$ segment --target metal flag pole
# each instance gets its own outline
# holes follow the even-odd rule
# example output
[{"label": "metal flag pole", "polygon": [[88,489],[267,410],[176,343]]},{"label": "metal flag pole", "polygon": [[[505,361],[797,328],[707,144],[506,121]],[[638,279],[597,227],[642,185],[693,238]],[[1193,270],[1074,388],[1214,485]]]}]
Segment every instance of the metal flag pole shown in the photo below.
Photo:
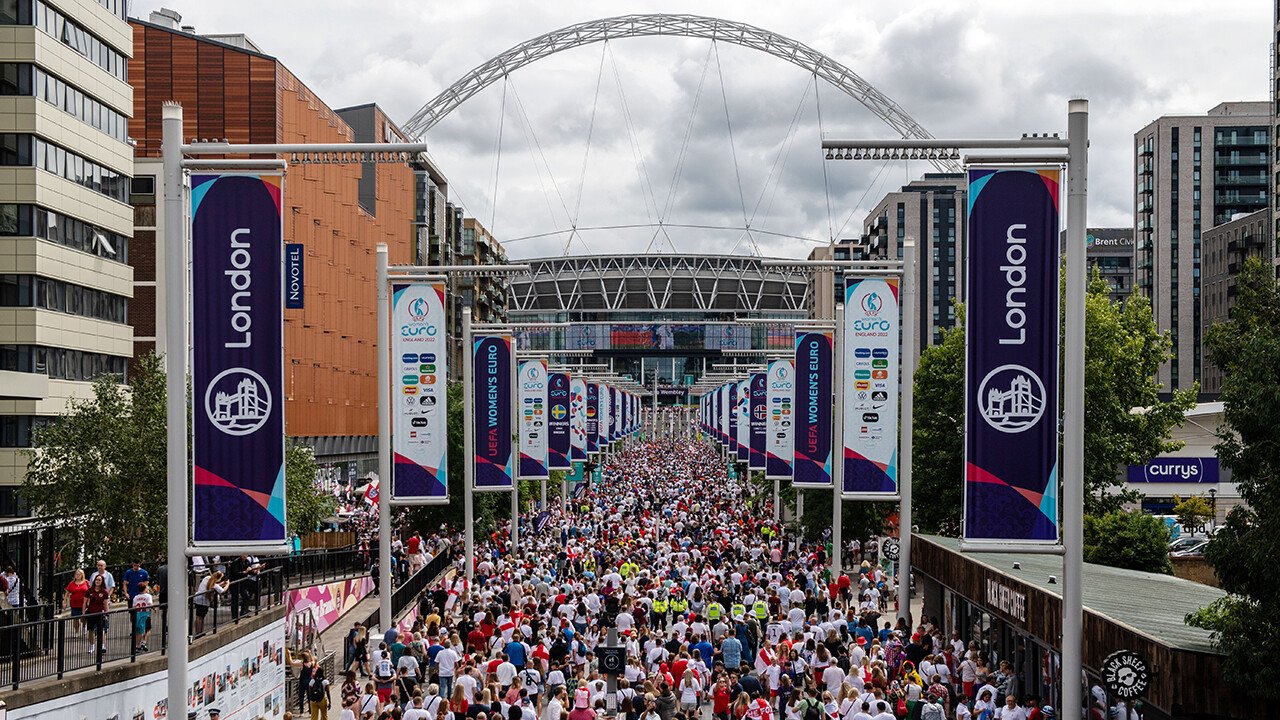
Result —
[{"label": "metal flag pole", "polygon": [[914,376],[917,347],[917,315],[918,291],[916,279],[916,248],[913,240],[903,244],[902,307],[903,331],[901,335],[901,399],[899,476],[898,480],[900,499],[899,517],[898,602],[898,617],[907,619],[910,626],[912,618],[910,610],[912,527],[912,471]]},{"label": "metal flag pole", "polygon": [[[510,532],[511,554],[513,558],[517,555],[519,544],[519,509],[520,471],[519,448],[518,443],[513,445],[514,463],[511,481],[512,486],[510,503],[511,517],[511,528]],[[516,356],[519,349],[513,337],[513,351],[510,359],[508,396],[511,400],[510,405],[510,427],[514,433],[519,426],[518,387],[517,381],[519,366]]]},{"label": "metal flag pole", "polygon": [[169,582],[165,589],[168,663],[167,704],[176,713],[187,706],[189,652],[186,549],[188,538],[187,438],[188,434],[186,394],[187,369],[185,220],[182,157],[183,109],[178,103],[164,102],[162,109],[162,154],[164,193],[164,300],[166,343],[164,350],[166,385],[167,562]]},{"label": "metal flag pole", "polygon": [[472,378],[473,370],[472,309],[468,305],[462,308],[462,375],[464,443],[463,454],[464,480],[463,493],[464,497],[465,563],[465,578],[469,589],[473,580],[475,563],[474,520],[474,429],[472,420],[474,413],[473,383]]},{"label": "metal flag pole", "polygon": [[379,625],[384,632],[392,626],[391,511],[391,443],[390,416],[391,401],[390,386],[390,329],[388,281],[388,248],[384,242],[376,245],[377,321],[378,354],[377,358],[378,402],[377,407],[379,492],[378,497],[379,537],[378,559]]},{"label": "metal flag pole", "polygon": [[838,575],[843,569],[841,550],[842,540],[842,507],[844,474],[843,451],[843,398],[845,393],[843,378],[843,330],[845,310],[843,303],[837,303],[835,310],[835,321],[832,346],[833,358],[833,376],[832,435],[830,445],[833,457],[832,486],[833,495],[831,571],[833,575]]},{"label": "metal flag pole", "polygon": [[1062,521],[1063,562],[1062,699],[1063,715],[1073,717],[1082,709],[1082,569],[1084,467],[1085,299],[1086,282],[1085,259],[1087,212],[1088,145],[1088,100],[1073,99],[1068,102],[1068,186],[1066,242],[1067,248],[1064,379],[1063,384],[1064,410]]}]

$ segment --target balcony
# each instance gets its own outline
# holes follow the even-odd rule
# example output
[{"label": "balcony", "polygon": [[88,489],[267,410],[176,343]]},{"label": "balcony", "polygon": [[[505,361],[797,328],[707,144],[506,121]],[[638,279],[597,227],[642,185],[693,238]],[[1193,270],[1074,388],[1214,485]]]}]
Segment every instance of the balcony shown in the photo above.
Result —
[{"label": "balcony", "polygon": [[1214,178],[1214,184],[1220,186],[1267,185],[1269,181],[1267,173],[1251,173],[1245,174],[1239,173],[1234,175],[1226,174],[1216,174]]},{"label": "balcony", "polygon": [[1137,226],[1138,231],[1151,231],[1153,226],[1151,218],[1147,217],[1142,219],[1138,221]]},{"label": "balcony", "polygon": [[1239,262],[1231,262],[1227,264],[1227,271],[1229,275],[1238,275],[1241,267]]},{"label": "balcony", "polygon": [[1216,147],[1264,147],[1270,145],[1270,139],[1264,135],[1252,135],[1215,134],[1214,142]]},{"label": "balcony", "polygon": [[1149,197],[1145,197],[1139,200],[1136,207],[1137,213],[1144,213],[1151,212],[1153,208],[1153,200]]},{"label": "balcony", "polygon": [[1154,152],[1154,145],[1145,143],[1139,150],[1139,156],[1144,157],[1149,157],[1153,156]]},{"label": "balcony", "polygon": [[1232,239],[1227,242],[1227,253],[1238,253],[1240,250],[1240,245],[1239,241],[1235,239]]},{"label": "balcony", "polygon": [[1261,233],[1251,233],[1242,238],[1245,248],[1265,248],[1265,241]]},{"label": "balcony", "polygon": [[1269,166],[1268,157],[1264,152],[1256,155],[1223,156],[1215,154],[1213,160],[1215,166],[1237,167],[1254,166]]}]

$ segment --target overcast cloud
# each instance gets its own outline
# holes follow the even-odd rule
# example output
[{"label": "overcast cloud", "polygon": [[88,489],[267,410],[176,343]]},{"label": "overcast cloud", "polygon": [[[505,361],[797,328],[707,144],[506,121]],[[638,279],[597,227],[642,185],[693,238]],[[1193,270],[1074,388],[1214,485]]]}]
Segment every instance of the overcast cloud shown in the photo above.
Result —
[{"label": "overcast cloud", "polygon": [[[1160,114],[1202,113],[1221,101],[1267,99],[1271,10],[1267,2],[1231,3],[1070,0],[1052,4],[1029,2],[653,2],[611,3],[554,0],[550,2],[356,0],[135,0],[132,13],[143,18],[160,6],[176,9],[201,33],[244,32],[293,71],[333,108],[375,101],[401,123],[463,74],[513,45],[564,26],[623,13],[692,13],[745,22],[800,41],[842,63],[895,101],[936,137],[983,137],[1064,131],[1066,100],[1077,95],[1091,99],[1090,226],[1132,225],[1132,134]],[[819,137],[891,138],[892,130],[858,102],[825,83],[818,88],[819,122],[811,74],[784,61],[734,45],[681,38],[641,38],[574,48],[520,69],[459,107],[426,135],[434,157],[451,181],[451,198],[492,229],[517,259],[563,253],[569,233],[517,239],[572,228],[666,223],[739,229],[641,228],[580,231],[568,245],[570,252],[752,252],[753,241],[740,230],[749,221],[762,254],[800,257],[844,226],[839,238],[859,235],[866,213],[883,194],[932,169],[925,163],[828,162],[824,179]]]}]

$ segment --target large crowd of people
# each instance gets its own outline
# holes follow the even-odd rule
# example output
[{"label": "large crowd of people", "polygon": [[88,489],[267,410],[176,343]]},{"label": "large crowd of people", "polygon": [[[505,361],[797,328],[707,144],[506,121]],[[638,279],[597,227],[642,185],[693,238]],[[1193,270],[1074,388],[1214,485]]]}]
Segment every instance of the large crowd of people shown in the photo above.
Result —
[{"label": "large crowd of people", "polygon": [[[938,622],[907,623],[893,608],[894,579],[880,566],[859,560],[863,548],[848,547],[847,570],[832,574],[825,544],[807,542],[774,521],[767,501],[755,500],[743,480],[731,477],[712,446],[683,438],[631,443],[603,463],[603,484],[582,488],[535,533],[527,521],[515,553],[506,534],[497,534],[478,545],[470,583],[461,568],[424,594],[412,630],[371,637],[358,627],[351,632],[351,661],[337,678],[312,677],[299,690],[313,720],[329,718],[331,704],[341,720],[591,720],[612,710],[627,720],[934,720],[1037,720],[1054,717],[1054,710],[1033,697],[1021,697],[1011,669],[954,636],[943,637]],[[626,664],[612,693],[596,652],[613,634],[626,651]]]}]

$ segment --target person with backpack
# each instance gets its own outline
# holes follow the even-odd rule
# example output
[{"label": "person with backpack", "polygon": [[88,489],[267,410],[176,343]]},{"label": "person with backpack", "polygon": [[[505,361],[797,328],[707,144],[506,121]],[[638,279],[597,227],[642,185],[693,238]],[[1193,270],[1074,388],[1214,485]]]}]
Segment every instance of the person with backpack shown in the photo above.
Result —
[{"label": "person with backpack", "polygon": [[310,710],[311,720],[327,720],[327,713],[330,703],[329,681],[325,678],[323,667],[317,667],[307,687],[306,694]]},{"label": "person with backpack", "polygon": [[825,710],[823,704],[817,695],[817,691],[810,687],[805,693],[803,699],[798,702],[797,712],[801,720],[824,720]]},{"label": "person with backpack", "polygon": [[946,720],[944,708],[935,694],[930,693],[925,699],[921,706],[920,715],[920,720]]}]

